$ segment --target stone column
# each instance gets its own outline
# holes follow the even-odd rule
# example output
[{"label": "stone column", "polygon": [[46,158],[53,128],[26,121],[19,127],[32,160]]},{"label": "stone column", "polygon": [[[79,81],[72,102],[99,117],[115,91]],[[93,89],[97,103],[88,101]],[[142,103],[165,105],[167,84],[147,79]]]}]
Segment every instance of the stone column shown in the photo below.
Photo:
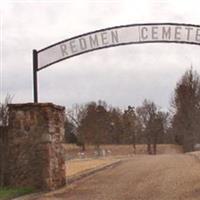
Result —
[{"label": "stone column", "polygon": [[65,185],[65,169],[64,152],[62,146],[64,139],[64,126],[65,108],[51,103],[41,103],[37,104],[31,103],[25,104],[9,104],[9,127],[8,134],[7,157],[6,184],[12,186],[23,186],[36,188],[46,190],[52,190]]}]

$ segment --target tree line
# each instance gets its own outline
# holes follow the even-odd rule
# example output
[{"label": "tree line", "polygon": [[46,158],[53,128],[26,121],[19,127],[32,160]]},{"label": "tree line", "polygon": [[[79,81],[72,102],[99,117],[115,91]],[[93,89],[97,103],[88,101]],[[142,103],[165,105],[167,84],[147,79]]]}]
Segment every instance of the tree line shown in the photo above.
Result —
[{"label": "tree line", "polygon": [[146,143],[148,146],[148,154],[156,154],[156,144],[159,143],[173,142],[170,135],[167,131],[168,126],[167,122],[168,118],[168,113],[160,110],[153,102],[148,100],[144,100],[143,104],[139,107],[128,106],[127,109],[123,110],[109,106],[103,101],[93,102],[83,105],[76,105],[71,109],[67,110],[67,115],[65,123],[65,134],[66,142],[71,143],[76,143],[81,146],[84,152],[86,145],[94,145],[97,150],[99,150],[101,144],[128,144],[132,145],[134,153],[136,150],[136,144],[142,144]]},{"label": "tree line", "polygon": [[101,144],[129,144],[133,146],[133,151],[136,151],[136,144],[147,144],[147,152],[150,154],[156,154],[156,150],[157,144],[170,143],[176,143],[182,145],[185,151],[194,151],[195,145],[200,143],[200,75],[194,70],[191,68],[186,71],[177,83],[174,92],[173,97],[171,100],[171,106],[169,111],[163,111],[162,108],[155,104],[153,101],[145,99],[140,106],[135,107],[131,105],[123,110],[119,108],[108,105],[105,101],[92,102],[82,105],[77,104],[71,108],[67,110],[65,124],[65,138],[67,143],[75,143],[81,146],[83,151],[84,151],[87,145],[93,145],[98,150]]}]

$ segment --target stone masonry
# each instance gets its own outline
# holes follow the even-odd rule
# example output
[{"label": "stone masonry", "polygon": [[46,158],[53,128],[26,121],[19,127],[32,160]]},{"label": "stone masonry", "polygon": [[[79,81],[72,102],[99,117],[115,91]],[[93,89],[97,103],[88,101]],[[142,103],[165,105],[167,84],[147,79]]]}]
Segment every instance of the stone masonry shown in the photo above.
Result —
[{"label": "stone masonry", "polygon": [[64,125],[65,107],[57,106],[51,103],[41,103],[37,104],[31,103],[25,104],[9,104],[9,119],[8,142],[6,152],[7,161],[6,164],[6,171],[5,175],[6,179],[6,185],[13,186],[22,186],[31,187],[44,190],[53,190],[64,185],[66,181],[65,176],[65,164],[62,145],[64,138]]}]

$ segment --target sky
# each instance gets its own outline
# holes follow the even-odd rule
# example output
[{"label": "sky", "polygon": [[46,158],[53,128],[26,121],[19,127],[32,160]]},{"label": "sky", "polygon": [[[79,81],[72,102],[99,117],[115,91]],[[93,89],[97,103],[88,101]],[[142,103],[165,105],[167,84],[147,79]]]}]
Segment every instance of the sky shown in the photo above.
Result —
[{"label": "sky", "polygon": [[[50,0],[26,1],[13,1],[0,2],[0,14],[1,20],[0,34],[1,48],[0,81],[1,103],[7,94],[13,95],[13,103],[25,103],[33,101],[32,49],[40,50],[45,47],[68,38],[88,32],[104,28],[115,26],[138,23],[161,23],[166,22],[179,23],[200,24],[200,16],[199,12],[200,4],[199,0],[117,0],[88,0],[54,1]],[[165,44],[157,43],[155,44],[139,44],[122,46],[100,50],[88,53],[62,61],[38,72],[39,92],[39,102],[52,102],[59,105],[70,107],[76,103],[80,104],[92,101],[104,100],[110,105],[117,106],[121,108],[125,108],[129,105],[139,106],[145,98],[152,100],[158,105],[164,109],[168,109],[173,96],[173,92],[177,82],[186,70],[192,66],[200,74],[200,46],[184,44]]]}]

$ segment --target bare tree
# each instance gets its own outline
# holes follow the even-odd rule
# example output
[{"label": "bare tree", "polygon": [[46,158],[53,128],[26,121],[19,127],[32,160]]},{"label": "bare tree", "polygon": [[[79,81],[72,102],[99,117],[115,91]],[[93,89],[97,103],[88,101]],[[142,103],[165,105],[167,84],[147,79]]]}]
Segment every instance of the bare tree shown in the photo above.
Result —
[{"label": "bare tree", "polygon": [[109,113],[109,123],[110,125],[109,130],[109,134],[107,136],[107,142],[113,144],[118,144],[122,143],[124,125],[123,122],[123,115],[122,111],[118,108],[116,108],[110,107],[108,111]]},{"label": "bare tree", "polygon": [[167,127],[167,123],[168,113],[166,113],[162,111],[157,111],[157,112],[154,119],[153,124],[152,136],[153,144],[153,153],[156,154],[157,152],[157,144],[159,143],[163,143],[164,137],[164,136],[166,133]]},{"label": "bare tree", "polygon": [[86,115],[82,119],[78,128],[78,131],[84,138],[85,143],[95,145],[96,150],[99,152],[101,144],[106,142],[107,135],[109,128],[109,115],[106,109],[105,104],[97,104],[94,102],[92,102],[88,104],[86,108]]},{"label": "bare tree", "polygon": [[157,144],[161,135],[164,134],[165,120],[167,116],[167,114],[163,112],[161,112],[154,102],[150,101],[145,99],[142,105],[143,106],[138,107],[137,110],[137,115],[142,125],[142,128],[146,139],[147,147],[147,152],[150,154],[156,154],[157,150]]},{"label": "bare tree", "polygon": [[68,120],[67,116],[65,119],[64,125],[65,129],[65,142],[68,143],[74,143],[78,144],[77,143],[76,128],[74,124]]},{"label": "bare tree", "polygon": [[4,179],[5,179],[4,175],[6,164],[5,152],[6,144],[7,129],[8,125],[8,121],[9,113],[8,104],[11,103],[12,99],[12,97],[11,95],[7,95],[5,98],[4,102],[0,103],[0,153],[1,151],[0,156],[0,186],[3,186],[4,184]]},{"label": "bare tree", "polygon": [[87,113],[87,105],[81,105],[75,104],[71,109],[67,109],[66,114],[67,118],[69,122],[69,123],[73,124],[73,133],[76,137],[78,141],[77,140],[77,144],[81,146],[82,147],[82,151],[85,151],[85,139],[84,134],[82,129],[80,129],[82,121],[85,117]]},{"label": "bare tree", "polygon": [[135,108],[131,106],[128,106],[128,109],[124,111],[123,117],[124,121],[123,119],[124,125],[124,131],[126,134],[128,142],[129,140],[130,142],[128,143],[131,143],[133,147],[133,152],[136,153],[136,130],[137,120],[135,110]]},{"label": "bare tree", "polygon": [[13,98],[12,96],[8,94],[5,98],[4,101],[5,102],[0,103],[0,126],[7,126],[8,124],[8,104],[10,104]]}]

